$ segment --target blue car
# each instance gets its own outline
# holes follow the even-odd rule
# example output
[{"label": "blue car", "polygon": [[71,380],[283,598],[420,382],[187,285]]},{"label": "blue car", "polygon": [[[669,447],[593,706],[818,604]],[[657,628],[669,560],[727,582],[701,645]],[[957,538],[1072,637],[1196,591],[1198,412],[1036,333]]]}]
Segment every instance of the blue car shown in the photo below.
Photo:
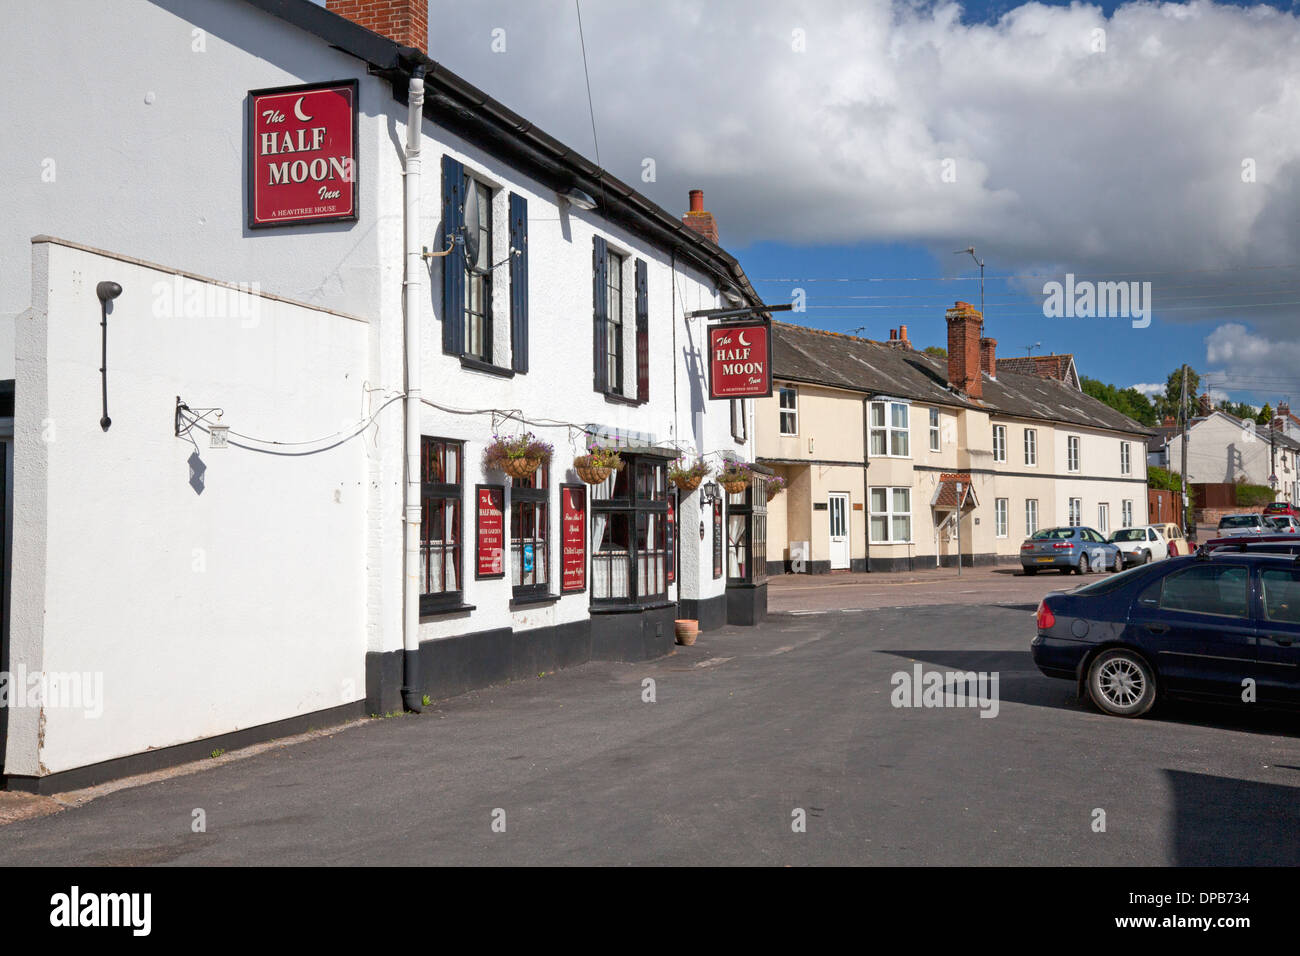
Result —
[{"label": "blue car", "polygon": [[1025,574],[1032,575],[1043,569],[1055,569],[1062,573],[1087,573],[1091,570],[1108,570],[1118,572],[1123,570],[1124,560],[1120,549],[1093,529],[1079,525],[1039,529],[1021,544],[1020,561]]},{"label": "blue car", "polygon": [[1117,716],[1136,717],[1148,711],[1160,696],[1214,700],[1282,707],[1300,707],[1300,559],[1291,554],[1233,547],[1139,566],[1068,592],[1048,594],[1039,605],[1031,651],[1034,662],[1045,675],[1075,681],[1101,711]]}]

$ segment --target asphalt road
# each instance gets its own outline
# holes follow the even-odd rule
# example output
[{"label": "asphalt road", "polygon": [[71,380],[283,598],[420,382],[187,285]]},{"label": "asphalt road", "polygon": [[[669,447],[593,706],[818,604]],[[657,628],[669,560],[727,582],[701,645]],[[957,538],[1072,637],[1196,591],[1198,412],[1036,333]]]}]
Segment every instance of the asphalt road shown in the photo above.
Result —
[{"label": "asphalt road", "polygon": [[[1028,656],[1032,603],[998,606],[939,606],[775,615],[762,628],[705,633],[696,646],[645,665],[595,664],[442,702],[423,715],[378,720],[197,772],[110,793],[75,808],[0,827],[0,864],[904,864],[1296,864],[1300,855],[1300,744],[1295,717],[1180,706],[1134,721],[1103,717],[1074,699],[1072,684],[1039,676]],[[929,669],[997,672],[1000,681],[997,717],[982,718],[976,708],[897,708],[891,705],[891,674]],[[204,811],[207,832],[191,831],[196,808]],[[794,812],[806,812],[806,832],[793,832]],[[645,679],[654,679],[655,702],[642,701]],[[493,831],[494,811],[504,811],[505,832]],[[1094,831],[1098,809],[1105,811],[1105,832]]]}]

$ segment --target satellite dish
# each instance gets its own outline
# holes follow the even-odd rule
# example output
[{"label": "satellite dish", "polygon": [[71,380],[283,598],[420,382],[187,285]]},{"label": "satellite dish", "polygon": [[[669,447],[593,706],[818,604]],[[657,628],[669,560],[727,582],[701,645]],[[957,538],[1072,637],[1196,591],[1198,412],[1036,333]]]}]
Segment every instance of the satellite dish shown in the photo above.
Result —
[{"label": "satellite dish", "polygon": [[471,180],[468,184],[468,194],[464,206],[464,248],[467,265],[471,268],[475,268],[478,264],[480,239],[479,227],[480,217],[478,191],[475,183]]}]

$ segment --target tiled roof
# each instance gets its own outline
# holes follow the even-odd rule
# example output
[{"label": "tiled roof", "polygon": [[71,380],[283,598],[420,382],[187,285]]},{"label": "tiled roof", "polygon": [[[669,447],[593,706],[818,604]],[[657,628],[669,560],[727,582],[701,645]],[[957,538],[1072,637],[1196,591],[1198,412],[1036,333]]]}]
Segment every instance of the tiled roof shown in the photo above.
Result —
[{"label": "tiled roof", "polygon": [[958,501],[956,485],[959,481],[963,487],[962,499],[965,503],[974,495],[970,473],[941,473],[939,482],[931,502],[932,506],[941,510],[955,510]]},{"label": "tiled roof", "polygon": [[983,399],[976,402],[952,389],[947,382],[947,360],[927,353],[838,333],[773,322],[773,366],[775,378],[836,386],[875,395],[903,398],[918,402],[954,407],[977,408],[1014,417],[1035,419],[1128,433],[1148,438],[1152,431],[1105,404],[1060,381],[1003,371],[1003,363],[999,359],[997,380],[983,375]]},{"label": "tiled roof", "polygon": [[1064,382],[1071,381],[1070,370],[1073,360],[1073,355],[1068,353],[1019,357],[997,358],[997,370],[999,376],[1005,372],[1028,376],[1053,379]]}]

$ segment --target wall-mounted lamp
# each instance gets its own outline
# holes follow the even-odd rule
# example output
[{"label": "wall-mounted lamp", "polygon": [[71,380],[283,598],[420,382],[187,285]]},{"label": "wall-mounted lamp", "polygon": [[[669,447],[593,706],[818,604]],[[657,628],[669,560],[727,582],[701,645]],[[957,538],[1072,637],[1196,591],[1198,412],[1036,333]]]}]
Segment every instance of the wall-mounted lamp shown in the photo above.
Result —
[{"label": "wall-mounted lamp", "polygon": [[571,187],[560,192],[560,196],[573,206],[582,210],[587,211],[594,209],[597,205],[596,200],[591,196],[582,190],[575,187]]},{"label": "wall-mounted lamp", "polygon": [[96,294],[101,303],[102,354],[101,359],[102,395],[102,416],[100,420],[101,429],[107,431],[112,423],[107,411],[107,377],[106,373],[107,337],[107,325],[108,303],[121,295],[122,287],[118,283],[110,281],[100,281],[96,287]]},{"label": "wall-mounted lamp", "polygon": [[715,482],[710,481],[704,484],[701,489],[701,502],[706,505],[721,499],[720,486]]}]

